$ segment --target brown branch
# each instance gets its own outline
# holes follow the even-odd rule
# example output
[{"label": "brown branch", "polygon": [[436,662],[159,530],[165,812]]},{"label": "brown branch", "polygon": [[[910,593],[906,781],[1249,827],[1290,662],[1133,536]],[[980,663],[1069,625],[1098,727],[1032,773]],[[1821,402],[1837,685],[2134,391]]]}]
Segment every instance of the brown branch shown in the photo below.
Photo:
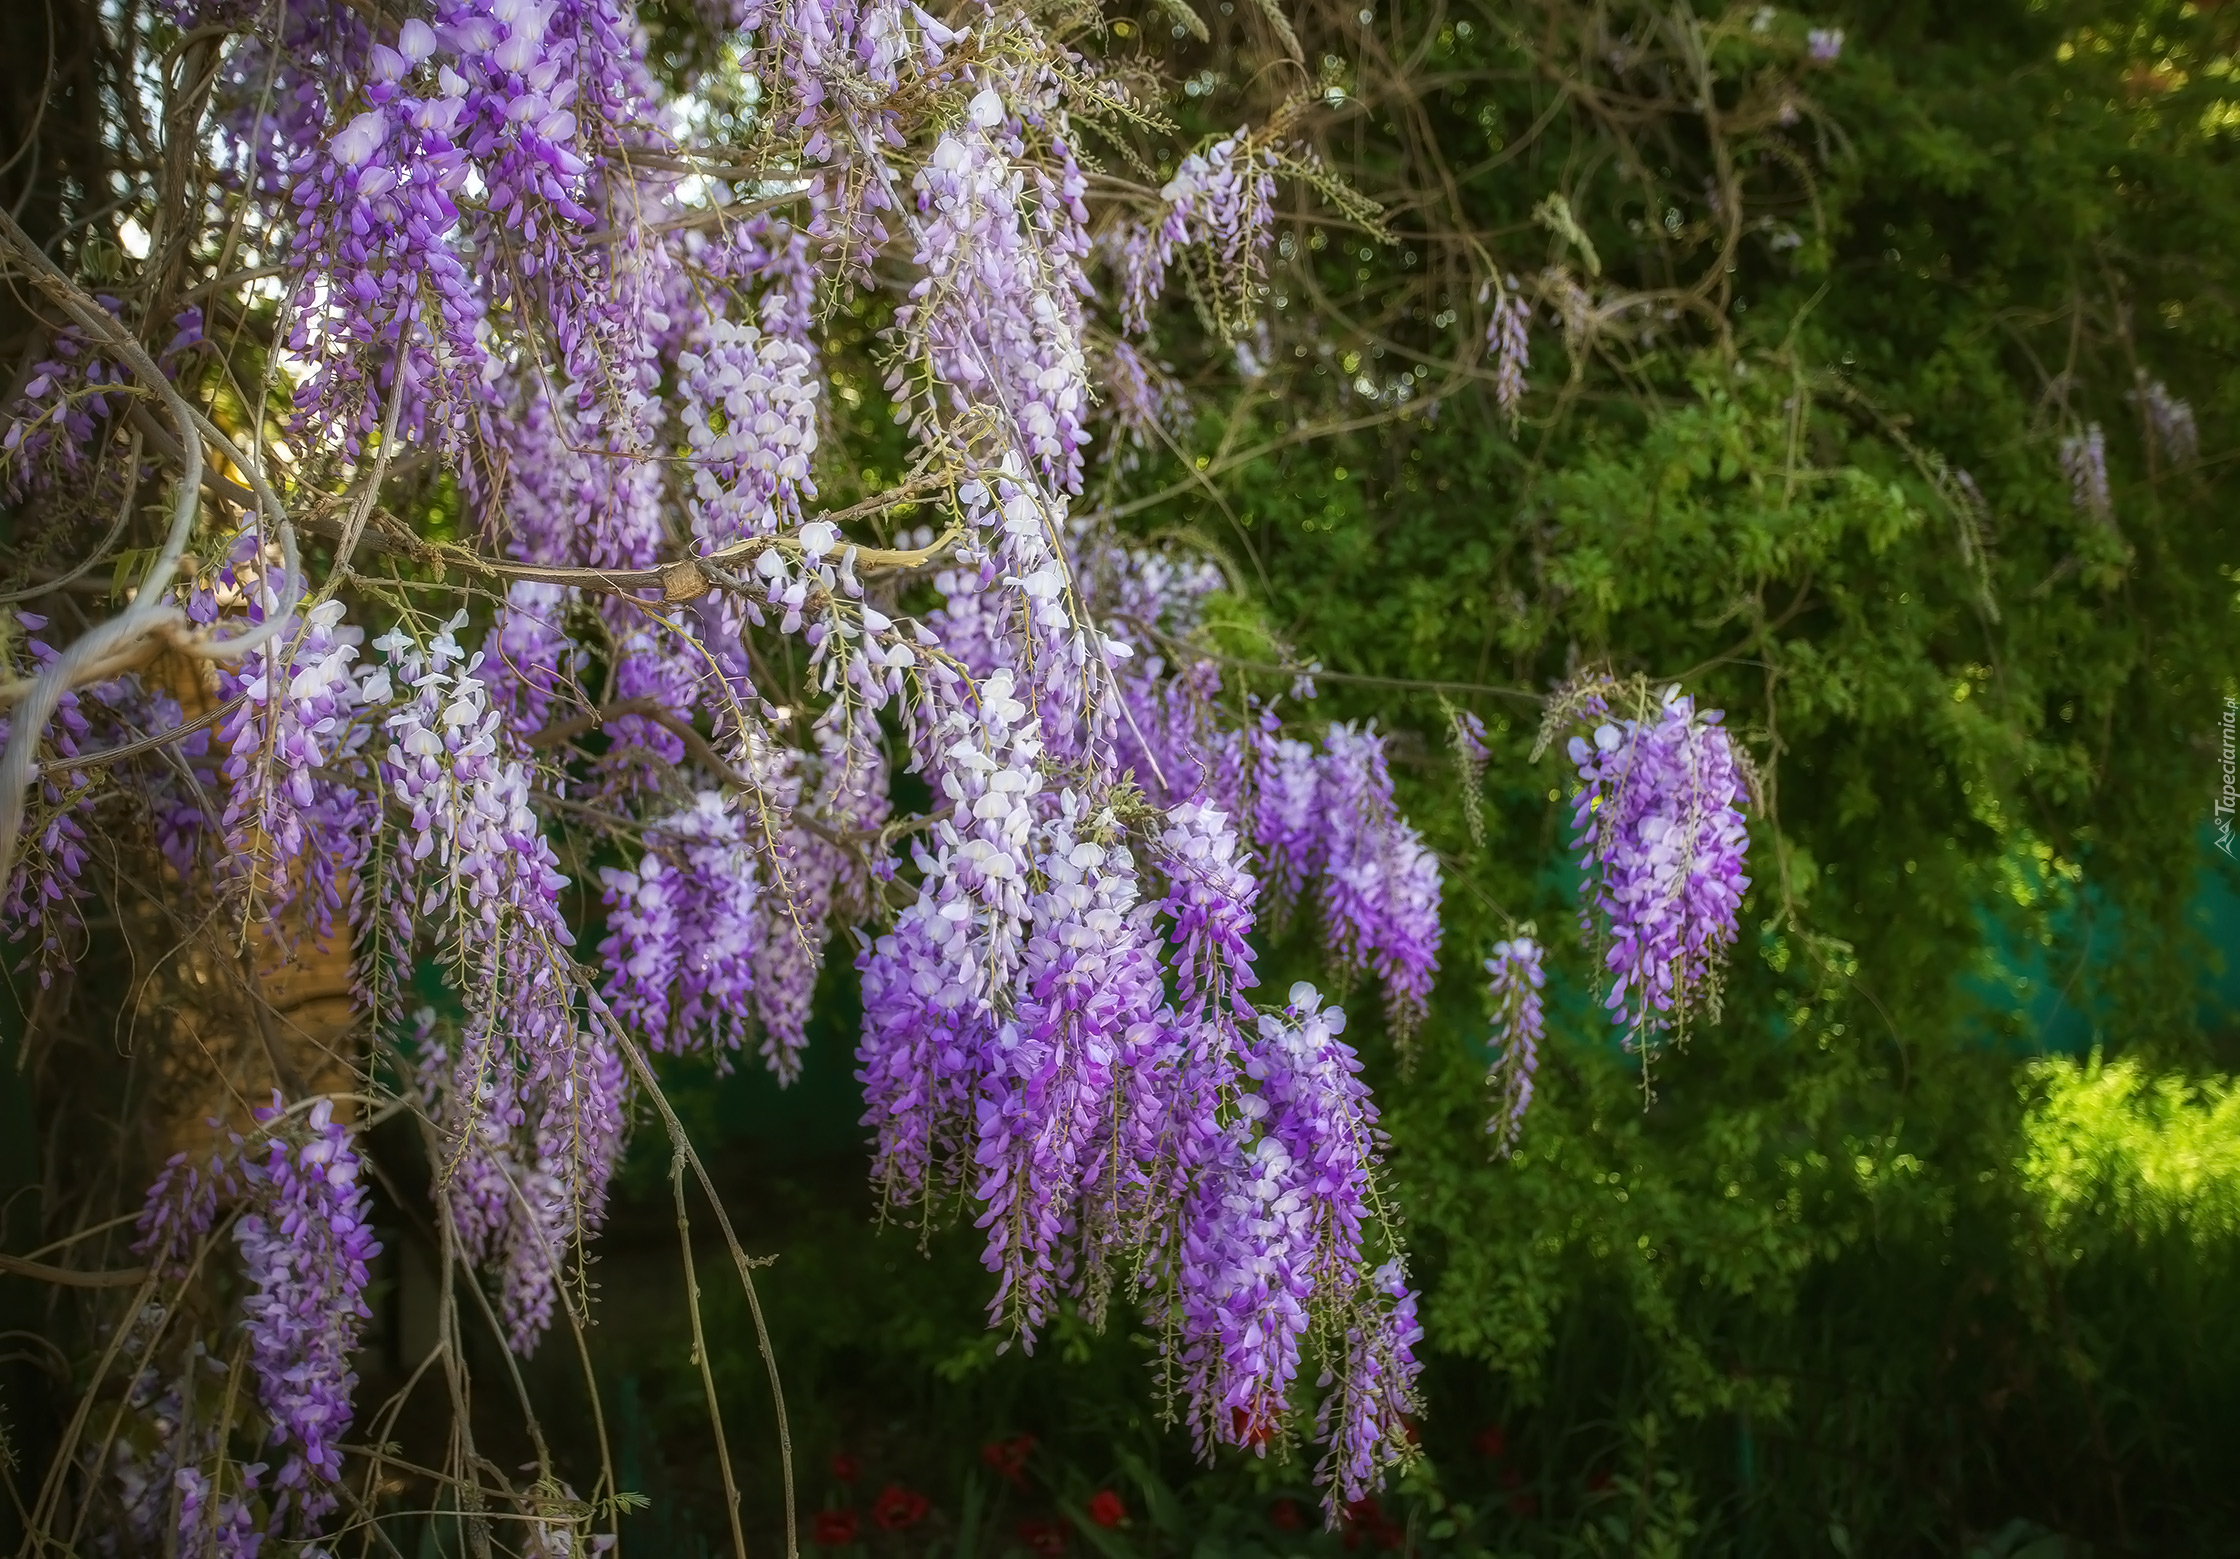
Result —
[{"label": "brown branch", "polygon": [[181,725],[117,746],[69,757],[58,757],[37,766],[36,773],[40,775],[80,770],[107,765],[167,745],[176,740],[217,723],[246,702],[247,694],[239,694]]},{"label": "brown branch", "polygon": [[[523,742],[533,750],[559,745],[605,724],[609,720],[633,715],[653,721],[679,738],[690,752],[719,777],[744,793],[760,794],[765,788],[731,765],[687,719],[651,698],[635,698],[613,702],[536,732]],[[848,849],[876,835],[847,836],[833,830],[798,809],[790,814],[786,821],[839,848]]]},{"label": "brown branch", "polygon": [[136,1287],[148,1280],[149,1273],[147,1268],[96,1270],[66,1268],[11,1255],[0,1254],[0,1274],[19,1276],[59,1286],[93,1289]]}]

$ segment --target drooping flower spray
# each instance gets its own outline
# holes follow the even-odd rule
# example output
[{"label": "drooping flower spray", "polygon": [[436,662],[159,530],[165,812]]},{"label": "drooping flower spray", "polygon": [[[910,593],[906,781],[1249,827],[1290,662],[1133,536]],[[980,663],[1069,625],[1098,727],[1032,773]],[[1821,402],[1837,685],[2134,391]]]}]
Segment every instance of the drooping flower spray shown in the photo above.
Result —
[{"label": "drooping flower spray", "polygon": [[1676,684],[1654,693],[1645,685],[1595,677],[1572,684],[1551,700],[1540,745],[1573,728],[1566,749],[1582,784],[1573,802],[1572,830],[1581,876],[1581,925],[1595,943],[1607,979],[1604,1006],[1644,1057],[1658,1036],[1671,1031],[1682,1041],[1698,1015],[1716,1023],[1725,955],[1736,939],[1742,898],[1746,890],[1748,770],[1717,710],[1704,714]]}]

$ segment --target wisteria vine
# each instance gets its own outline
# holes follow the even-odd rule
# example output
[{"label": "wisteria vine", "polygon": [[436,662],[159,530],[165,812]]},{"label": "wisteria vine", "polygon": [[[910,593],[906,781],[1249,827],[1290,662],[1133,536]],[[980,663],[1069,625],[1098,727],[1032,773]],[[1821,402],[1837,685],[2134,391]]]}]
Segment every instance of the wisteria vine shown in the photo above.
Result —
[{"label": "wisteria vine", "polygon": [[[161,324],[171,341],[151,378],[134,299],[39,273],[68,319],[8,411],[8,491],[36,505],[92,472],[121,505],[184,460],[169,569],[113,627],[61,648],[28,616],[13,654],[41,716],[7,751],[37,775],[7,862],[6,922],[51,982],[79,957],[92,845],[159,858],[197,970],[224,970],[262,1047],[218,1057],[227,1076],[266,1072],[273,1102],[244,1117],[221,1090],[163,1127],[184,1148],[148,1193],[141,1247],[183,1306],[230,1228],[242,1295],[202,1327],[157,1321],[133,1404],[175,1432],[117,1473],[119,1519],[144,1542],[167,1519],[183,1551],[251,1555],[266,1540],[316,1540],[339,1506],[370,1260],[359,1102],[390,1088],[426,1130],[437,1248],[474,1275],[515,1352],[588,1317],[584,1248],[602,1222],[648,1055],[746,1056],[793,1080],[828,947],[852,934],[866,1003],[858,1060],[880,1191],[901,1217],[976,1221],[994,1283],[990,1322],[1029,1350],[1062,1305],[1135,1307],[1160,1343],[1167,1402],[1204,1451],[1318,1439],[1333,1518],[1408,1454],[1418,1333],[1371,1101],[1340,1009],[1303,984],[1272,1009],[1253,1002],[1259,932],[1312,914],[1342,989],[1373,979],[1395,1034],[1423,1021],[1441,946],[1439,864],[1397,807],[1383,733],[1262,701],[1185,648],[1214,575],[1180,553],[1132,546],[1072,512],[1098,442],[1139,449],[1177,427],[1184,399],[1143,337],[1171,271],[1224,339],[1245,332],[1260,301],[1279,177],[1372,216],[1291,139],[1296,110],[1193,151],[1098,241],[1081,138],[1165,124],[1128,78],[1085,61],[1037,11],[987,8],[953,20],[892,0],[788,0],[722,18],[770,100],[764,152],[803,171],[792,183],[696,173],[689,99],[648,64],[646,34],[625,0],[436,0],[381,15],[320,0],[175,0],[168,20],[206,52],[209,115],[192,150],[247,220],[228,242],[279,300],[264,414],[212,398],[238,297],[214,286]],[[831,321],[865,302],[886,310],[885,387],[913,451],[900,485],[832,515],[816,510],[832,430]],[[214,1428],[195,1400],[231,1328],[252,1399]],[[269,1014],[317,971],[349,1014],[318,1035]],[[396,515],[433,472],[454,517],[441,539]],[[902,536],[888,517],[915,504],[942,524]],[[449,989],[450,1019],[420,1006],[430,981]],[[933,797],[904,814],[901,774]]]}]

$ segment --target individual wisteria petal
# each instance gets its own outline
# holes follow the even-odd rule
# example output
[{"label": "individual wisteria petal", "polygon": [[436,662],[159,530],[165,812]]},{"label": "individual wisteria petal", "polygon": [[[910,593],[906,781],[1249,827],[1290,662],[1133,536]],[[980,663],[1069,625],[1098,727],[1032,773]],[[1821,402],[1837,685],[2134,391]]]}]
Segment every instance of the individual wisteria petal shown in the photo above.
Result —
[{"label": "individual wisteria petal", "polygon": [[1539,1045],[1543,1037],[1543,949],[1532,936],[1521,934],[1496,943],[1492,954],[1485,962],[1493,1008],[1491,1043],[1493,1055],[1487,1079],[1494,1109],[1487,1125],[1496,1152],[1505,1157],[1515,1148],[1533,1093]]}]

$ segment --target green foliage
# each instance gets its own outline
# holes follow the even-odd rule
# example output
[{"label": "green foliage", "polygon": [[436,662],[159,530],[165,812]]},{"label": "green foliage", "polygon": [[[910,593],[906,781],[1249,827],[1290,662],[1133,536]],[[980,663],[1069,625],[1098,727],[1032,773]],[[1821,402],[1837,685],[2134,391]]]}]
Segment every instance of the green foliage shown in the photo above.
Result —
[{"label": "green foliage", "polygon": [[2181,1074],[2151,1076],[2134,1060],[2106,1063],[2097,1051],[2084,1063],[2058,1057],[2030,1065],[2026,1075],[2042,1096],[2034,1100],[2021,1126],[2025,1150],[2017,1169],[2039,1200],[2050,1240],[2074,1237],[2100,1244],[2181,1230],[2198,1245],[2216,1246],[2240,1233],[2240,1094],[2225,1077],[2194,1083]]}]

